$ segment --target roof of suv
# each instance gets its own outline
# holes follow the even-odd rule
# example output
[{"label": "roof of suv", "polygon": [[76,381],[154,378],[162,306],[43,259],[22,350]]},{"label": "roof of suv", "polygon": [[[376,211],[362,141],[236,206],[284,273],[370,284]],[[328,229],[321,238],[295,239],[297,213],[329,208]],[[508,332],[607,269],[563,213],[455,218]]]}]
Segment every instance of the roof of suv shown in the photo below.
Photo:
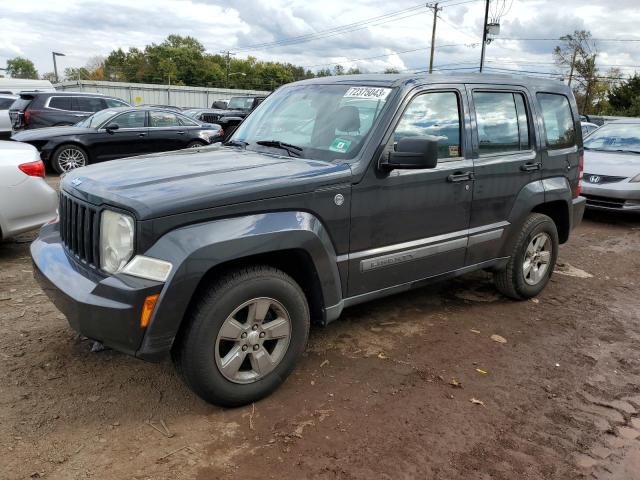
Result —
[{"label": "roof of suv", "polygon": [[432,74],[420,73],[418,74],[366,74],[320,77],[294,82],[298,84],[356,84],[386,87],[396,87],[414,84],[445,83],[471,83],[494,84],[533,85],[540,87],[544,87],[555,90],[568,88],[561,81],[536,77],[497,74],[475,73],[448,73],[444,74],[438,73]]},{"label": "roof of suv", "polygon": [[55,91],[57,92],[21,92],[20,96],[26,95],[35,97],[36,96],[89,96],[93,97],[114,98],[118,98],[111,96],[98,93],[88,92],[77,92],[59,91],[61,92]]}]

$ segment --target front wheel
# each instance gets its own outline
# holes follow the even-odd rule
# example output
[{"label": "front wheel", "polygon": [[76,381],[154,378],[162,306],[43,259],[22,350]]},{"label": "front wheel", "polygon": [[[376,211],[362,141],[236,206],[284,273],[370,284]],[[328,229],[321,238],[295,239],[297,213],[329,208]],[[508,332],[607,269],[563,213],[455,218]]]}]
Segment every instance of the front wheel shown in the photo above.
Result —
[{"label": "front wheel", "polygon": [[227,275],[208,288],[197,301],[176,341],[172,353],[177,368],[190,388],[207,402],[228,407],[239,406],[259,400],[274,391],[287,377],[304,351],[308,336],[310,321],[309,310],[305,295],[295,281],[283,272],[269,266],[257,266],[238,270]]},{"label": "front wheel", "polygon": [[84,149],[74,144],[66,144],[59,147],[54,153],[51,159],[51,163],[55,171],[60,174],[68,172],[76,168],[80,168],[89,164],[88,155]]},{"label": "front wheel", "polygon": [[505,269],[495,273],[494,278],[497,289],[506,296],[517,299],[526,299],[534,297],[542,291],[548,282],[553,272],[557,259],[559,244],[557,229],[555,224],[551,218],[543,214],[533,213],[526,220],[515,243],[511,256]]}]

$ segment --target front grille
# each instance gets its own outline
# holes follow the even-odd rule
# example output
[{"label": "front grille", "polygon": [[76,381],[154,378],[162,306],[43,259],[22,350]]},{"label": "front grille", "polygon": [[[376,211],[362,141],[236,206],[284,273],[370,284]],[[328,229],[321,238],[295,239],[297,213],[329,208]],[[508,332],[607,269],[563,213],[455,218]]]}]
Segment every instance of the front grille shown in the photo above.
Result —
[{"label": "front grille", "polygon": [[628,177],[602,175],[585,173],[584,172],[583,179],[586,183],[600,184],[613,183],[619,182],[626,179]]},{"label": "front grille", "polygon": [[99,226],[100,218],[96,207],[83,203],[61,191],[59,210],[61,239],[68,252],[73,255],[80,261],[92,267],[97,267],[99,264]]},{"label": "front grille", "polygon": [[582,195],[587,199],[587,204],[595,207],[599,207],[616,208],[621,209],[624,207],[625,201],[624,199],[618,199],[614,198],[597,196],[589,195]]},{"label": "front grille", "polygon": [[200,117],[201,121],[203,121],[207,123],[215,123],[220,117],[220,116],[216,114],[203,113]]}]

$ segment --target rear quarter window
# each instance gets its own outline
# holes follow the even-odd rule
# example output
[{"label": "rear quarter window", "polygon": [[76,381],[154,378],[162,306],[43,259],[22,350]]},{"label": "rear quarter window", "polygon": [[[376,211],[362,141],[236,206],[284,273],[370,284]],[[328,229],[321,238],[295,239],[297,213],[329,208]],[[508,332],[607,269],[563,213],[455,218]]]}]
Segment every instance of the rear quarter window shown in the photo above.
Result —
[{"label": "rear quarter window", "polygon": [[554,149],[570,147],[576,144],[576,134],[573,116],[568,98],[562,94],[538,93],[537,97],[541,107],[546,138],[547,146]]}]

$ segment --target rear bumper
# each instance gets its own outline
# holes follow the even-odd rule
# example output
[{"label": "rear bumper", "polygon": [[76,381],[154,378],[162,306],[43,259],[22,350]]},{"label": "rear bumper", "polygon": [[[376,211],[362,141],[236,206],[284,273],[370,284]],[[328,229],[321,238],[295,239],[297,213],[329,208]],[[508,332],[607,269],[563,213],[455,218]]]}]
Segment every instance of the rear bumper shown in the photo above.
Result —
[{"label": "rear bumper", "polygon": [[66,317],[71,327],[82,335],[101,342],[109,347],[127,354],[136,355],[146,331],[139,324],[143,302],[147,296],[160,293],[164,284],[156,282],[123,275],[106,277],[72,259],[62,245],[56,224],[43,226],[39,237],[31,244],[31,254],[34,266],[34,276],[44,291],[55,305]]}]

